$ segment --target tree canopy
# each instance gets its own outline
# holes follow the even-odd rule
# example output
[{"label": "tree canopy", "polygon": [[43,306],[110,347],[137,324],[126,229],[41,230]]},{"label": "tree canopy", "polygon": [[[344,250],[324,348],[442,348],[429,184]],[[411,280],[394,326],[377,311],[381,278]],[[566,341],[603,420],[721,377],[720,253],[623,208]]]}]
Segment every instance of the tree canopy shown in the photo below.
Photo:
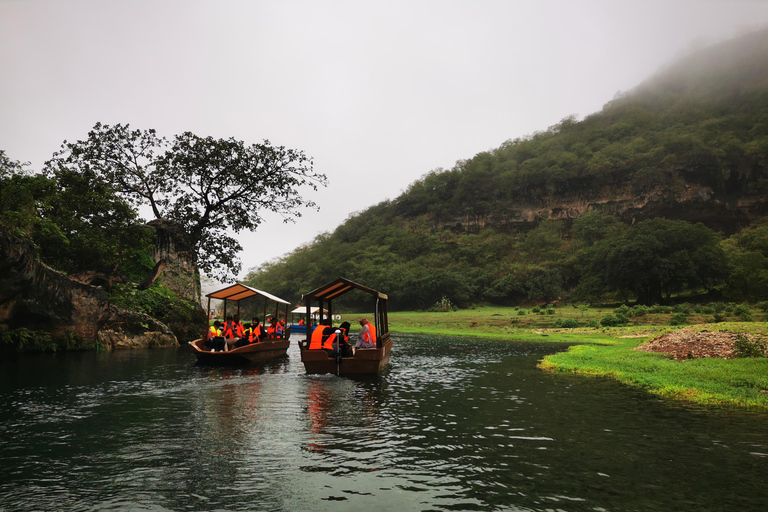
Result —
[{"label": "tree canopy", "polygon": [[248,145],[242,141],[199,136],[189,132],[182,133],[169,141],[152,130],[133,130],[127,125],[108,126],[97,123],[86,139],[72,143],[64,142],[61,148],[46,165],[46,175],[57,180],[70,173],[104,184],[134,207],[148,206],[155,217],[173,220],[185,228],[197,250],[199,269],[208,274],[224,279],[239,272],[241,266],[236,253],[243,248],[231,234],[246,230],[254,230],[262,223],[264,212],[276,212],[288,221],[301,215],[300,207],[316,208],[316,204],[301,194],[303,188],[308,187],[314,190],[327,184],[327,176],[314,172],[312,161],[301,151],[273,145],[268,141]]}]

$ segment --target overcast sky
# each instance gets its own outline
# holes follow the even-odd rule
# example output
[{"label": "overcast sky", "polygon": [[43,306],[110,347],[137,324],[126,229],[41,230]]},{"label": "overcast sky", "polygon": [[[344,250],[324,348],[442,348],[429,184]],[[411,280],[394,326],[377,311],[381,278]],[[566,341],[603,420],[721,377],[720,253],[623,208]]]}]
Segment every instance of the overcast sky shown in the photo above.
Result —
[{"label": "overcast sky", "polygon": [[184,131],[253,143],[268,139],[275,144],[303,150],[315,161],[315,169],[329,177],[330,185],[312,196],[321,211],[308,211],[293,225],[272,217],[254,233],[241,233],[243,271],[290,252],[324,231],[332,231],[352,213],[397,196],[424,173],[499,146],[503,141],[545,129],[572,113],[581,118],[599,109],[619,91],[629,90],[663,66],[698,45],[726,39],[768,23],[768,1],[754,0],[551,0],[406,0],[369,1],[275,0],[0,0],[0,146],[11,159],[31,162],[31,168],[38,171],[64,141],[84,139],[94,124],[129,124],[136,129],[153,128],[168,138]]}]

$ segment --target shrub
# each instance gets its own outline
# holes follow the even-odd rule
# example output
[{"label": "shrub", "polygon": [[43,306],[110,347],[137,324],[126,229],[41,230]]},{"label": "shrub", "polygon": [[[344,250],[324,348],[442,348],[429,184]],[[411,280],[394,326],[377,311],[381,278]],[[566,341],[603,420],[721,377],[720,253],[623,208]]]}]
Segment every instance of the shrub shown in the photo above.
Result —
[{"label": "shrub", "polygon": [[627,317],[620,315],[609,314],[605,316],[601,319],[600,324],[605,327],[609,327],[625,325],[628,321]]},{"label": "shrub", "polygon": [[726,318],[722,313],[715,313],[712,320],[713,323],[717,323],[724,322]]},{"label": "shrub", "polygon": [[751,311],[750,307],[746,304],[739,304],[733,307],[733,314],[737,316],[740,316],[746,313],[751,313]]},{"label": "shrub", "polygon": [[555,323],[555,327],[560,328],[574,328],[578,327],[578,323],[576,320],[572,319],[568,319],[558,318],[558,319]]},{"label": "shrub", "polygon": [[542,309],[537,306],[535,306],[531,309],[532,313],[539,313],[541,310]]},{"label": "shrub", "polygon": [[761,301],[756,304],[756,307],[764,312],[768,312],[768,301]]},{"label": "shrub", "polygon": [[520,316],[526,315],[526,310],[522,309],[520,309],[517,314]]},{"label": "shrub", "polygon": [[450,299],[445,296],[443,296],[440,301],[436,302],[434,306],[429,311],[436,312],[447,312],[456,310],[458,308],[453,304],[451,303]]},{"label": "shrub", "polygon": [[766,357],[766,353],[768,350],[768,346],[764,340],[749,340],[745,335],[740,335],[736,342],[734,344],[734,354],[739,358],[745,358]]},{"label": "shrub", "polygon": [[738,314],[738,319],[743,322],[750,322],[754,321],[754,319],[750,311],[743,311],[739,313]]},{"label": "shrub", "polygon": [[677,326],[678,325],[686,325],[688,318],[687,314],[682,312],[678,312],[673,314],[669,321],[669,325]]},{"label": "shrub", "polygon": [[598,321],[596,320],[590,320],[589,322],[588,320],[587,326],[593,328],[598,328],[600,325]]},{"label": "shrub", "polygon": [[546,314],[550,315],[554,315],[556,310],[549,308],[546,310]]},{"label": "shrub", "polygon": [[650,309],[646,306],[642,305],[636,305],[631,308],[630,312],[630,316],[635,317],[642,317],[648,314]]},{"label": "shrub", "polygon": [[616,309],[614,313],[618,316],[622,316],[626,317],[630,316],[630,308],[626,305],[624,304],[617,308]]}]

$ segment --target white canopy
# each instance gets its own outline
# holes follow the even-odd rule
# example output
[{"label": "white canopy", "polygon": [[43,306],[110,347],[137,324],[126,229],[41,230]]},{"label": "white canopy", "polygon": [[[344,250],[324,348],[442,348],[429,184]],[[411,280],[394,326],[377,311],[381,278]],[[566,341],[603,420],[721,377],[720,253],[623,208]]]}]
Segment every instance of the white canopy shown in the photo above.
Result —
[{"label": "white canopy", "polygon": [[[306,309],[308,309],[304,306],[300,306],[290,312],[293,314],[306,314]],[[318,307],[311,307],[311,315],[315,315],[319,312],[320,308]],[[328,311],[324,309],[323,308],[323,313],[327,313]]]}]

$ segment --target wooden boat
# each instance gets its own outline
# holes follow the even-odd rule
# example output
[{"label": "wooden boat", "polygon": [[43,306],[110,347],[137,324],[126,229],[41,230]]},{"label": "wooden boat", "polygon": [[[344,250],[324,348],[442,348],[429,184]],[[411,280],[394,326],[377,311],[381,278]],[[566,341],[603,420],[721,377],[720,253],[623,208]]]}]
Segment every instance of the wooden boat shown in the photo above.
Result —
[{"label": "wooden boat", "polygon": [[240,347],[224,352],[211,352],[205,345],[205,339],[200,339],[189,342],[190,346],[200,362],[208,364],[239,364],[251,362],[267,360],[285,355],[289,346],[290,342],[286,337],[281,339],[266,339],[262,342],[254,343]]},{"label": "wooden boat", "polygon": [[374,312],[374,319],[377,335],[377,348],[363,349],[356,349],[354,357],[332,357],[324,350],[309,350],[311,334],[307,334],[306,339],[299,341],[299,346],[302,360],[307,374],[333,374],[342,375],[365,374],[377,374],[389,363],[390,355],[393,345],[388,328],[387,305],[387,295],[354,282],[343,278],[338,279],[302,296],[309,317],[312,301],[319,301],[320,312],[327,309],[327,316],[320,313],[320,324],[324,318],[332,318],[332,300],[353,290],[359,290],[373,295],[375,299]]},{"label": "wooden boat", "polygon": [[[291,326],[288,326],[280,336],[266,338],[261,342],[253,343],[226,351],[213,352],[205,344],[205,339],[199,339],[189,342],[190,348],[200,361],[210,364],[224,364],[241,363],[266,360],[285,355],[290,343]],[[236,282],[235,284],[208,294],[208,313],[210,318],[210,311],[211,299],[219,299],[224,301],[224,310],[223,315],[226,319],[228,302],[234,301],[237,306],[237,314],[240,315],[240,301],[256,297],[264,297],[264,320],[267,316],[267,307],[270,302],[275,302],[275,312],[273,316],[277,317],[282,304],[285,308],[285,314],[287,318],[287,309],[290,303],[278,297],[263,291]]]}]

